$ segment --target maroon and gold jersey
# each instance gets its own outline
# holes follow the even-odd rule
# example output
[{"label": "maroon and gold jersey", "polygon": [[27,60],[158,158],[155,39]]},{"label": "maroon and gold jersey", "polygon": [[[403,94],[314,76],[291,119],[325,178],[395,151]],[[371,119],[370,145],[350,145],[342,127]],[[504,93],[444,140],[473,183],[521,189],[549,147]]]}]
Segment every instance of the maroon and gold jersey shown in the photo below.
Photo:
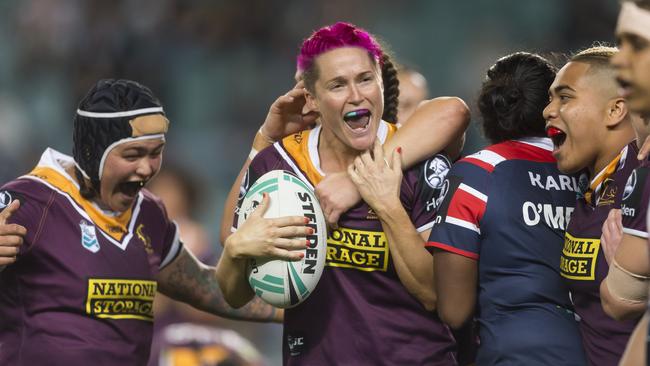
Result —
[{"label": "maroon and gold jersey", "polygon": [[22,204],[9,221],[26,227],[27,233],[16,262],[6,267],[0,276],[0,365],[145,365],[148,358],[152,334],[153,302],[156,291],[156,276],[159,270],[173,260],[181,249],[176,224],[170,221],[161,202],[147,191],[141,191],[131,209],[120,214],[103,211],[93,203],[81,197],[78,185],[64,170],[74,162],[69,157],[48,148],[35,170],[1,187],[4,203],[17,198]]},{"label": "maroon and gold jersey", "polygon": [[[317,287],[305,302],[285,312],[283,344],[283,358],[286,365],[455,365],[455,342],[448,328],[442,324],[434,312],[428,312],[406,289],[399,280],[392,261],[386,235],[377,216],[365,202],[361,202],[342,215],[338,223],[339,227],[328,232],[326,266]],[[318,144],[321,127],[288,137],[259,153],[252,162],[242,187],[244,195],[251,183],[267,172],[278,169],[291,171],[313,187],[323,178],[318,151]],[[402,183],[400,198],[416,230],[423,232],[431,228],[440,192],[443,188],[444,178],[451,164],[444,156],[439,155],[405,172]],[[377,135],[382,143],[394,133],[395,127],[382,121]]]},{"label": "maroon and gold jersey", "polygon": [[580,326],[586,354],[590,365],[617,365],[637,321],[617,321],[608,316],[602,308],[600,296],[600,283],[607,276],[609,267],[602,251],[600,240],[602,233],[602,226],[611,209],[621,208],[621,202],[626,182],[633,169],[637,167],[639,163],[636,157],[638,152],[635,141],[626,146],[615,160],[593,178],[584,196],[579,198],[566,231],[560,266],[560,271],[570,289],[576,312],[581,317]]},{"label": "maroon and gold jersey", "polygon": [[646,221],[648,204],[650,201],[650,186],[648,180],[648,174],[650,171],[650,160],[647,159],[642,161],[638,167],[632,171],[628,179],[623,192],[621,207],[623,231],[625,233],[645,239],[648,239],[648,233]]}]

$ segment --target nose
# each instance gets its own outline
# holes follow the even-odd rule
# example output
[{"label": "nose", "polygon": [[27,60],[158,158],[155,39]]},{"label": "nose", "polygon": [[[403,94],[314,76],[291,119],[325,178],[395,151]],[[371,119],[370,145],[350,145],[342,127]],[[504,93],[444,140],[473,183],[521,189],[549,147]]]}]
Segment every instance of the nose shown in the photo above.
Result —
[{"label": "nose", "polygon": [[352,104],[356,104],[354,105],[360,104],[363,100],[363,98],[358,86],[353,84],[350,88],[349,101]]},{"label": "nose", "polygon": [[550,101],[548,105],[544,108],[543,112],[543,116],[544,118],[547,122],[557,117],[557,111],[556,104],[554,101]]},{"label": "nose", "polygon": [[160,165],[160,159],[158,158],[144,157],[146,158],[141,159],[136,169],[136,174],[141,177],[147,179],[151,178],[155,173]]}]

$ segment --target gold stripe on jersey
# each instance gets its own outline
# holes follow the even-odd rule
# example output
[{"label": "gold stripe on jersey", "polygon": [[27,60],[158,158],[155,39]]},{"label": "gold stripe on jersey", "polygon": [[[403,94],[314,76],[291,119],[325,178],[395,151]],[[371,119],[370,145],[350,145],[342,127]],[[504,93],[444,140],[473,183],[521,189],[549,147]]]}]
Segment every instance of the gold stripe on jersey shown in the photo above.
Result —
[{"label": "gold stripe on jersey", "polygon": [[[310,136],[314,132],[313,128],[312,130],[306,130],[286,137],[281,141],[281,145],[293,161],[305,176],[313,186],[316,186],[323,178],[316,167],[315,167],[311,158],[310,159],[310,148],[309,144]],[[386,127],[387,133],[386,140],[390,139],[397,130],[397,125],[381,121],[380,123]],[[311,151],[311,153],[318,154],[318,151]]]},{"label": "gold stripe on jersey", "polygon": [[309,140],[309,136],[312,130],[307,130],[285,137],[282,141],[281,145],[287,153],[293,160],[297,166],[310,182],[312,185],[316,186],[323,178],[313,164],[310,158],[308,142]]},{"label": "gold stripe on jersey", "polygon": [[120,243],[128,232],[128,225],[132,217],[133,208],[131,208],[117,216],[113,217],[105,215],[95,206],[89,201],[83,198],[75,184],[62,174],[53,168],[40,166],[42,167],[37,167],[27,175],[32,176],[40,179],[66,194],[80,207],[86,212],[95,225],[99,227],[103,232]]}]

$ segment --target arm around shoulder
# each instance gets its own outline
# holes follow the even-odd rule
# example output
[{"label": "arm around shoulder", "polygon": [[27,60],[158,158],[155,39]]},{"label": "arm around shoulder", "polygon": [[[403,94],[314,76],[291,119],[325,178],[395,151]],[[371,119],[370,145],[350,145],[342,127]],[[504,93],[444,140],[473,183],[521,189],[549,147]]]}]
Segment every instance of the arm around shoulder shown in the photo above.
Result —
[{"label": "arm around shoulder", "polygon": [[459,157],[464,141],[464,133],[469,124],[470,118],[469,108],[463,100],[457,97],[439,97],[422,102],[414,113],[403,126],[399,129],[394,138],[390,139],[384,146],[384,150],[388,153],[399,146],[403,147],[403,164],[406,169],[436,153],[445,150],[452,161]]}]

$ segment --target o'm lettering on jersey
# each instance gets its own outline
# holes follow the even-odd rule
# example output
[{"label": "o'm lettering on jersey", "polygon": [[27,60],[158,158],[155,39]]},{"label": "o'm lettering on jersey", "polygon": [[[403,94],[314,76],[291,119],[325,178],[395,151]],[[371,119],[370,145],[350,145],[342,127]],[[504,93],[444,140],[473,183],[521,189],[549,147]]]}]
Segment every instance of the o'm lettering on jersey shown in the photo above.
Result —
[{"label": "o'm lettering on jersey", "polygon": [[576,238],[567,232],[565,235],[565,240],[562,252],[560,265],[561,275],[566,278],[574,280],[584,281],[595,280],[595,274],[596,264],[600,246],[600,239],[588,238]]}]

